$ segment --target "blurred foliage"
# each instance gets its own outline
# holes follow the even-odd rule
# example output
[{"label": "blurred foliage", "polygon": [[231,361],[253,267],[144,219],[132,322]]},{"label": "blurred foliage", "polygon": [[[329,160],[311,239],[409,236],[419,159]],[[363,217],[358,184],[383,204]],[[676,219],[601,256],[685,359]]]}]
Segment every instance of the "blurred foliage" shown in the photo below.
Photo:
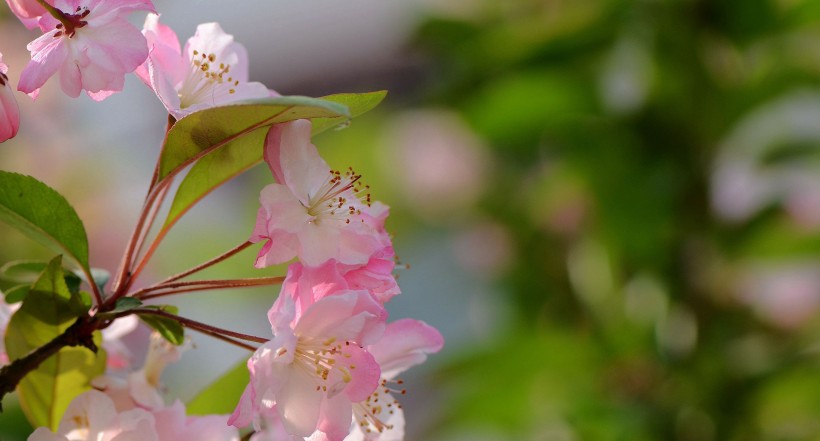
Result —
[{"label": "blurred foliage", "polygon": [[[435,436],[458,438],[458,433],[495,433],[500,439],[667,440],[804,440],[818,437],[820,364],[814,347],[820,328],[810,299],[808,317],[786,322],[769,319],[765,306],[748,305],[742,281],[749,262],[775,263],[817,259],[820,243],[819,225],[803,222],[784,205],[795,190],[817,195],[820,187],[788,186],[737,220],[716,214],[716,176],[722,164],[739,157],[765,176],[770,169],[788,178],[794,166],[809,175],[817,173],[818,137],[785,133],[786,142],[770,143],[763,153],[741,148],[728,161],[720,162],[731,138],[751,115],[794,91],[814,90],[820,78],[820,5],[813,1],[740,0],[719,2],[688,0],[640,1],[518,0],[501,2],[476,1],[466,13],[428,17],[417,33],[414,46],[429,58],[426,86],[415,107],[453,109],[491,149],[490,167],[477,216],[503,225],[512,237],[514,261],[495,283],[511,297],[517,313],[492,346],[463,351],[461,358],[440,370],[439,380],[452,394]],[[773,304],[796,301],[773,290]],[[758,181],[738,183],[741,192]],[[819,284],[809,294],[820,297]]]}]

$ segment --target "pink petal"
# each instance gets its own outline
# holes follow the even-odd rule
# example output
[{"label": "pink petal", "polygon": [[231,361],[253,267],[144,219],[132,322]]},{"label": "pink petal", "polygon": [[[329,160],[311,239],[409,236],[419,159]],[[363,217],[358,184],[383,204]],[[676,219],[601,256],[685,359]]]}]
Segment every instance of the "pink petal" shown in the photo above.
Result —
[{"label": "pink petal", "polygon": [[0,85],[0,142],[3,142],[15,136],[18,131],[20,122],[19,109],[14,93],[9,83],[5,79],[6,85]]},{"label": "pink petal", "polygon": [[271,126],[266,136],[263,152],[263,156],[265,161],[269,166],[276,181],[281,185],[285,185],[284,176],[281,166],[280,161],[281,137],[284,126],[281,124],[277,124]]},{"label": "pink petal", "polygon": [[410,319],[402,319],[388,324],[382,337],[377,343],[369,346],[368,350],[380,364],[382,372],[382,377],[390,379],[412,366],[422,363],[426,360],[428,354],[437,352],[443,347],[444,341],[440,333],[433,327],[421,321]]},{"label": "pink petal", "polygon": [[366,400],[374,391],[380,382],[380,377],[381,373],[379,365],[371,354],[358,346],[350,345],[343,348],[344,357],[337,359],[341,365],[334,366],[334,370],[343,369],[349,369],[351,380],[345,385],[344,392],[350,402],[358,402]]},{"label": "pink petal", "polygon": [[50,34],[45,34],[28,44],[27,48],[31,51],[32,59],[23,70],[18,85],[18,90],[31,95],[40,89],[47,80],[57,72],[68,57],[68,51],[61,38],[55,38]]},{"label": "pink petal", "polygon": [[21,21],[28,29],[32,29],[37,26],[37,19],[42,15],[46,14],[46,10],[35,0],[5,0],[11,10]]},{"label": "pink petal", "polygon": [[[321,437],[322,441],[343,441],[350,432],[351,419],[353,414],[351,402],[343,395],[339,395],[335,397],[326,399],[322,404],[322,410],[317,428],[324,436]],[[317,441],[315,438],[311,437],[311,441]]]},{"label": "pink petal", "polygon": [[279,166],[283,172],[284,182],[290,189],[296,197],[305,202],[329,179],[330,169],[326,162],[321,158],[315,146],[310,142],[311,136],[311,124],[309,120],[297,120],[285,124],[282,131]]},{"label": "pink petal", "polygon": [[44,427],[39,427],[28,437],[27,441],[69,441],[65,436],[55,434],[48,429]]},{"label": "pink petal", "polygon": [[359,341],[365,332],[373,327],[374,323],[383,319],[383,308],[374,302],[369,294],[365,291],[343,291],[318,301],[305,311],[294,330],[296,335],[323,338],[335,338],[340,341]]},{"label": "pink petal", "polygon": [[296,436],[306,437],[315,431],[319,419],[321,405],[325,395],[321,392],[316,390],[317,382],[312,372],[308,372],[302,369],[291,369],[290,377],[277,394],[277,409],[287,432]]}]

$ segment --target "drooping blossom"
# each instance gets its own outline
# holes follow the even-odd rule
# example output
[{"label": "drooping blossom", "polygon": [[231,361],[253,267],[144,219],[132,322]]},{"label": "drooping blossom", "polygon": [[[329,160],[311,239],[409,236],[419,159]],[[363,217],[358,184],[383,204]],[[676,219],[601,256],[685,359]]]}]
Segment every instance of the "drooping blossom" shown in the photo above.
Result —
[{"label": "drooping blossom", "polygon": [[20,307],[21,303],[11,304],[6,303],[3,294],[0,292],[0,366],[8,363],[9,359],[5,349],[5,334],[10,320],[14,312]]},{"label": "drooping blossom", "polygon": [[286,431],[293,436],[306,437],[319,430],[327,434],[330,441],[340,441],[349,433],[353,404],[364,400],[377,388],[380,372],[378,365],[373,358],[363,347],[378,340],[384,329],[385,310],[365,291],[345,291],[321,299],[306,309],[295,325],[291,327],[295,312],[292,300],[284,297],[285,306],[271,310],[269,314],[274,338],[260,347],[248,361],[251,379],[229,423],[241,428],[253,422],[259,430],[260,419],[275,409]]},{"label": "drooping blossom", "polygon": [[63,14],[62,21],[47,13],[40,17],[38,23],[44,34],[26,46],[31,53],[31,60],[21,74],[17,89],[36,98],[40,89],[51,76],[59,73],[61,89],[69,96],[76,97],[84,90],[92,99],[99,101],[123,89],[125,74],[132,72],[143,63],[148,55],[147,41],[140,31],[125,19],[128,14],[135,11],[153,11],[154,7],[150,0],[54,0],[53,6]]},{"label": "drooping blossom", "polygon": [[195,111],[240,100],[269,97],[270,93],[262,83],[248,81],[248,56],[245,47],[235,42],[233,36],[225,33],[217,22],[198,25],[195,35],[188,40],[183,51],[176,35],[172,29],[159,22],[159,15],[149,14],[145,22],[143,31],[149,46],[149,57],[136,73],[156,94],[168,112],[178,119]]},{"label": "drooping blossom", "polygon": [[8,69],[7,65],[2,62],[2,55],[0,52],[0,143],[14,137],[17,133],[19,126],[20,119],[19,114],[19,108],[7,75]]},{"label": "drooping blossom", "polygon": [[371,209],[368,187],[361,184],[360,176],[351,169],[344,172],[331,170],[310,141],[311,125],[308,120],[297,120],[290,123],[272,126],[266,138],[264,156],[278,182],[265,187],[260,194],[260,208],[250,242],[265,242],[257,257],[256,268],[285,262],[296,256],[307,266],[317,266],[331,259],[346,265],[365,265],[372,255],[390,244],[377,214]]},{"label": "drooping blossom", "polygon": [[41,426],[31,434],[27,441],[160,441],[157,435],[154,423],[154,416],[146,410],[137,408],[121,412],[117,411],[111,398],[96,390],[91,390],[80,395],[72,401],[63,416],[56,434]]}]

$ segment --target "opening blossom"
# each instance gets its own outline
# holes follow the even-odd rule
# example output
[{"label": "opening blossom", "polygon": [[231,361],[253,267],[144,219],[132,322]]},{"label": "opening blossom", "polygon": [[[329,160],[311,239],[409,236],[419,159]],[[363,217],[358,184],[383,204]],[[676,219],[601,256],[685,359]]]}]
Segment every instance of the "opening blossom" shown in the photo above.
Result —
[{"label": "opening blossom", "polygon": [[19,126],[19,108],[15,97],[14,92],[10,86],[7,74],[8,70],[7,65],[2,62],[2,55],[0,52],[0,143],[14,137],[17,133]]},{"label": "opening blossom", "polygon": [[245,47],[235,42],[233,36],[225,33],[217,23],[207,23],[199,25],[194,36],[189,39],[182,51],[177,36],[171,28],[159,22],[159,15],[149,14],[145,22],[143,32],[148,42],[150,51],[147,61],[135,72],[145,84],[152,88],[169,113],[178,119],[195,111],[240,100],[269,97],[271,93],[262,83],[248,81],[248,56]]},{"label": "opening blossom", "polygon": [[99,101],[123,89],[125,74],[132,72],[143,63],[148,55],[147,41],[140,31],[125,19],[128,14],[138,10],[155,11],[151,0],[54,0],[53,5],[62,15],[60,20],[49,14],[41,15],[37,23],[44,34],[26,46],[31,53],[31,60],[21,73],[18,89],[36,99],[40,89],[51,76],[59,73],[61,89],[70,97],[77,97],[83,89],[92,99]]},{"label": "opening blossom", "polygon": [[296,256],[307,266],[318,266],[332,258],[342,264],[357,265],[366,264],[373,254],[389,245],[389,239],[383,231],[383,219],[380,215],[384,210],[371,208],[369,188],[360,182],[360,176],[351,169],[344,172],[331,170],[310,140],[312,124],[305,119],[273,126],[266,137],[264,156],[278,182],[264,187],[260,195],[261,206],[250,242],[266,242],[259,253],[255,265],[259,268],[285,262]]},{"label": "opening blossom", "polygon": [[257,429],[264,426],[264,416],[275,410],[285,430],[293,436],[306,437],[319,430],[327,434],[330,441],[341,441],[349,434],[353,404],[364,400],[373,393],[379,382],[380,371],[377,363],[362,346],[377,341],[384,329],[385,312],[366,291],[345,291],[321,299],[308,307],[292,328],[295,313],[292,298],[282,297],[283,306],[271,309],[269,316],[275,338],[259,347],[248,362],[251,379],[229,423],[240,428],[253,422]]}]

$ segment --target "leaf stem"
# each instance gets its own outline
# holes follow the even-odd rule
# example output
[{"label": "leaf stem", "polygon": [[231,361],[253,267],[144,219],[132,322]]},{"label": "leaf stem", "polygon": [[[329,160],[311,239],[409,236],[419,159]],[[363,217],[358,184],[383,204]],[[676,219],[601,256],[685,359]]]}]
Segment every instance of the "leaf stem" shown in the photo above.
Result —
[{"label": "leaf stem", "polygon": [[216,257],[208,261],[190,269],[170,277],[159,283],[158,285],[165,285],[170,282],[181,279],[195,273],[214,265],[240,252],[251,245],[253,243],[247,241]]},{"label": "leaf stem", "polygon": [[163,311],[154,309],[132,309],[133,313],[144,315],[155,315],[167,318],[176,321],[185,327],[201,331],[213,332],[225,336],[258,343],[267,343],[268,339],[251,335],[236,332],[216,327],[190,319]]},{"label": "leaf stem", "polygon": [[[284,277],[262,277],[258,278],[237,279],[221,280],[207,280],[171,283],[157,285],[139,290],[131,294],[130,296],[143,300],[159,297],[173,295],[188,292],[211,290],[260,286],[280,284],[284,281]],[[170,291],[161,291],[166,289]]]}]

